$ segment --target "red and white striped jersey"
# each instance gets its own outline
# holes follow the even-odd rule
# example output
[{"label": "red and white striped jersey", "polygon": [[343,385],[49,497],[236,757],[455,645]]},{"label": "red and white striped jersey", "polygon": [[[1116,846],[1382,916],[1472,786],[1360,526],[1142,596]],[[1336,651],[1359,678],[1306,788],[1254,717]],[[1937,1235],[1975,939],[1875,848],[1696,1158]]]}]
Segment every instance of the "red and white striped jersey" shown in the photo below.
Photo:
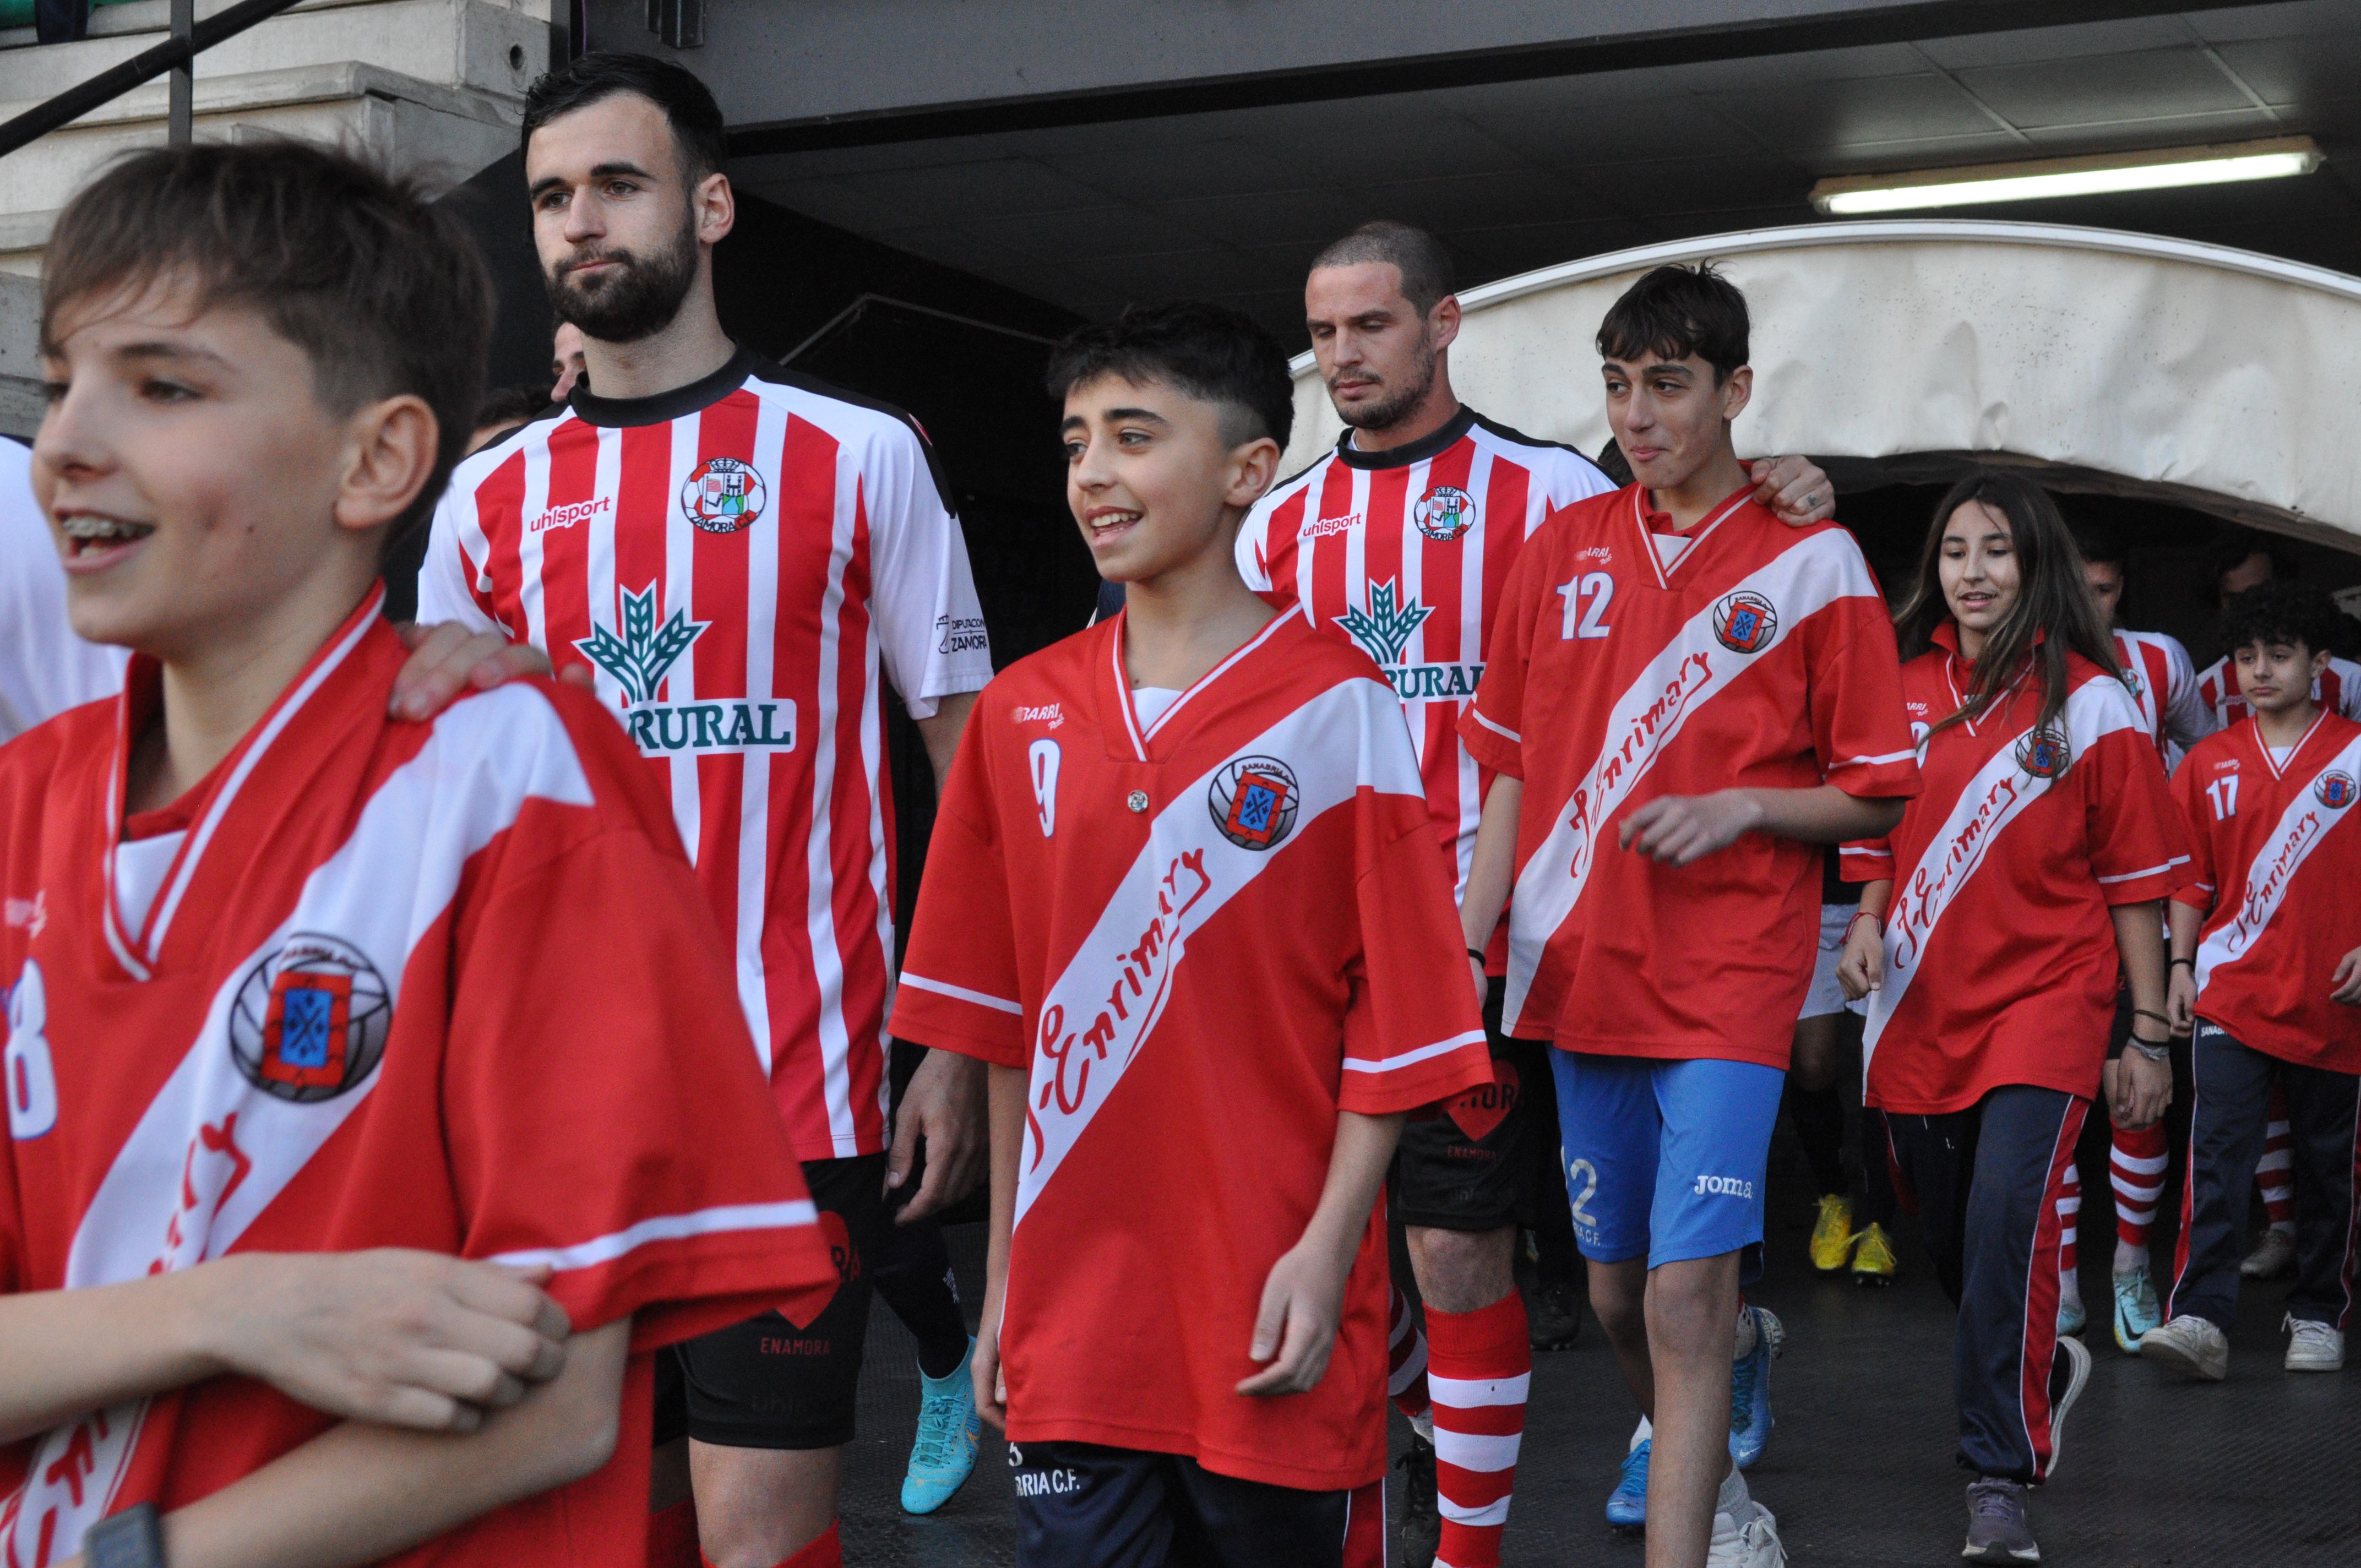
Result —
[{"label": "red and white striped jersey", "polygon": [[2186,751],[2216,727],[2199,694],[2196,672],[2184,646],[2169,634],[2116,629],[2112,635],[2129,690],[2169,773]]},{"label": "red and white striped jersey", "polygon": [[[379,619],[381,591],[357,609],[220,767],[170,809],[122,819],[130,742],[158,718],[159,668],[135,659],[125,696],[74,709],[0,750],[0,972],[9,982],[1,1068],[11,1138],[0,1147],[0,1293],[101,1287],[241,1253],[336,1252],[397,1246],[555,1269],[547,1288],[579,1331],[632,1318],[624,1431],[650,1407],[655,1347],[731,1322],[834,1277],[792,1149],[760,1093],[720,947],[653,786],[588,695],[534,681],[463,698],[428,725],[391,721],[385,709],[406,649]],[[102,1515],[146,1500],[170,1512],[254,1472],[335,1423],[259,1382],[225,1376],[97,1411],[0,1454],[0,1561],[35,1568],[64,1559]],[[587,1563],[637,1568],[645,1554],[647,1445],[626,1442],[595,1476],[496,1512],[393,1561],[409,1564]]]},{"label": "red and white striped jersey", "polygon": [[881,674],[917,718],[932,716],[939,696],[980,689],[991,674],[989,652],[962,539],[927,444],[907,417],[763,365],[743,350],[713,377],[656,398],[621,401],[590,396],[462,463],[438,511],[420,585],[420,620],[460,620],[542,647],[558,668],[585,665],[668,792],[675,821],[736,961],[735,987],[800,1158],[873,1154],[884,1146],[886,1086],[882,1030],[892,988],[893,839]]},{"label": "red and white striped jersey", "polygon": [[[2240,694],[2234,659],[2226,654],[2197,676],[2199,701],[2209,718],[2209,731],[2225,729],[2251,716],[2251,710]],[[2312,684],[2312,701],[2345,718],[2361,721],[2361,663],[2334,655],[2326,667]]]},{"label": "red and white striped jersey", "polygon": [[1381,1115],[1429,1105],[1492,1079],[1483,1027],[1460,953],[1463,942],[1398,705],[1366,656],[1318,634],[1289,610],[1149,720],[1135,706],[1121,658],[1126,616],[1098,624],[1012,666],[985,689],[948,778],[893,1020],[897,1035],[1029,1074],[1002,1342],[1012,1442],[1071,1441],[1188,1454],[1215,1473],[1315,1491],[1364,1486],[1384,1473],[1388,1283],[1382,1213],[1373,1213],[1348,1280],[1334,1364],[1313,1391],[1276,1400],[1237,1395],[1268,1271],[1300,1238],[1322,1196],[1340,1112]]},{"label": "red and white striped jersey", "polygon": [[1489,775],[1459,739],[1458,722],[1479,681],[1509,570],[1526,539],[1558,508],[1615,488],[1592,462],[1573,449],[1535,440],[1463,409],[1448,424],[1422,441],[1384,452],[1357,452],[1347,431],[1334,451],[1267,494],[1240,528],[1236,556],[1245,581],[1277,605],[1303,604],[1316,627],[1355,642],[1378,662],[1404,705],[1434,823],[1454,871],[1455,891],[1464,888]]},{"label": "red and white striped jersey", "polygon": [[2361,1072],[2361,1010],[2330,1001],[2336,965],[2361,943],[2361,911],[2354,898],[2361,871],[2361,724],[2323,710],[2282,765],[2274,761],[2251,717],[2200,743],[2172,783],[2190,835],[2197,881],[2175,897],[2206,914],[2196,955],[2197,1014],[2224,1029],[2243,1045],[2284,1060],[2338,1072]]},{"label": "red and white striped jersey", "polygon": [[1888,839],[1844,846],[1843,872],[1850,881],[1895,880],[1885,922],[1883,982],[1872,995],[1864,1045],[1869,1102],[1902,1114],[1938,1114],[1968,1108],[2000,1085],[2036,1085],[2090,1099],[2097,1092],[2118,986],[2119,964],[2110,906],[2164,898],[2188,880],[2189,851],[2147,721],[2124,684],[2084,660],[2070,658],[2067,707],[2048,729],[2038,728],[2039,684],[2025,679],[1976,721],[1929,729],[1962,707],[1972,678],[1948,621],[1935,634],[1939,646],[1908,663],[1902,678],[1926,786]]}]

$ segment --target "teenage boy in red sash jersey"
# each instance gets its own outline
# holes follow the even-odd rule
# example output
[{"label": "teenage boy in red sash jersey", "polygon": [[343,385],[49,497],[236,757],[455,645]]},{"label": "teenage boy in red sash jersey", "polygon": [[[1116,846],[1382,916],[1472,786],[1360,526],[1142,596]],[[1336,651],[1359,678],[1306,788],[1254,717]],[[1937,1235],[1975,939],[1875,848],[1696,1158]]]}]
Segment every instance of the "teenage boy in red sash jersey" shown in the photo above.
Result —
[{"label": "teenage boy in red sash jersey", "polygon": [[[1314,358],[1345,431],[1334,448],[1261,498],[1238,532],[1237,565],[1247,584],[1280,609],[1301,606],[1316,629],[1362,648],[1384,668],[1412,732],[1435,831],[1456,894],[1464,883],[1489,774],[1458,736],[1518,550],[1553,511],[1616,486],[1582,453],[1511,430],[1461,404],[1452,386],[1448,356],[1461,323],[1448,252],[1431,233],[1380,220],[1334,241],[1314,258],[1305,284],[1305,317]],[[1497,1565],[1510,1500],[1532,1348],[1570,1342],[1580,1317],[1544,1047],[1493,1034],[1499,1086],[1486,1086],[1477,1137],[1446,1115],[1406,1125],[1389,1194],[1422,1295],[1431,1356],[1404,1299],[1396,1297],[1394,1398],[1412,1427],[1401,1553],[1418,1568],[1440,1557],[1453,1568]],[[1833,487],[1808,459],[1789,456],[1748,464],[1757,499],[1799,526],[1833,513]],[[1533,1228],[1543,1251],[1531,1323],[1511,1267],[1520,1225]],[[1488,1024],[1497,1024],[1506,931],[1487,939]]]},{"label": "teenage boy in red sash jersey", "polygon": [[1459,989],[1451,895],[1399,702],[1367,657],[1253,595],[1231,562],[1238,521],[1267,487],[1292,415],[1284,356],[1265,332],[1220,306],[1174,304],[1078,332],[1051,356],[1049,386],[1064,398],[1070,503],[1104,576],[1128,584],[1123,612],[1009,668],[985,690],[943,796],[897,1003],[897,1033],[991,1063],[993,1225],[977,1395],[1012,1440],[1023,1568],[1117,1568],[1176,1559],[1244,1568],[1383,1563],[1388,1287],[1384,1227],[1374,1210],[1404,1115],[1491,1079],[1475,993]]},{"label": "teenage boy in red sash jersey", "polygon": [[1730,1340],[1744,1249],[1761,1243],[1764,1166],[1793,1029],[1814,966],[1820,845],[1892,828],[1916,784],[1891,627],[1873,580],[1851,536],[1834,526],[1790,531],[1757,503],[1729,430],[1751,394],[1744,299],[1708,268],[1653,270],[1609,310],[1599,334],[1609,420],[1638,483],[1560,511],[1529,542],[1511,571],[1483,681],[1461,729],[1477,761],[1500,773],[1486,803],[1462,913],[1469,948],[1487,942],[1514,884],[1503,1032],[1552,1038],[1570,1190],[1597,1311],[1653,1433],[1645,1515],[1649,1568],[1784,1563],[1769,1511],[1751,1499],[1729,1453]]},{"label": "teenage boy in red sash jersey", "polygon": [[288,143],[153,151],[117,165],[67,206],[47,256],[43,353],[51,401],[35,449],[34,482],[62,554],[75,630],[136,651],[121,697],[72,709],[0,750],[0,972],[9,984],[1,1067],[9,1135],[0,1163],[0,1556],[17,1568],[418,1563],[640,1565],[644,1552],[653,1351],[834,1279],[789,1146],[763,1105],[719,944],[653,789],[592,697],[544,681],[467,697],[426,725],[388,718],[406,648],[380,616],[385,550],[423,517],[461,448],[479,391],[491,291],[466,235],[413,193],[342,155]]},{"label": "teenage boy in red sash jersey", "polygon": [[2180,1234],[2167,1321],[2143,1339],[2140,1354],[2187,1375],[2217,1381],[2227,1372],[2226,1328],[2235,1315],[2247,1180],[2263,1141],[2273,1073],[2284,1083],[2298,1189],[2297,1283],[2287,1298],[2288,1371],[2340,1370],[2356,1282],[2355,1131],[2361,1110],[2361,921],[2352,893],[2361,883],[2361,725],[2323,707],[2312,696],[2341,623],[2334,605],[2319,591],[2274,581],[2231,601],[2224,630],[2248,717],[2196,745],[2172,783],[2193,847],[2198,880],[2173,897],[2169,1012],[2178,1028],[2192,1030],[2193,1095]]}]

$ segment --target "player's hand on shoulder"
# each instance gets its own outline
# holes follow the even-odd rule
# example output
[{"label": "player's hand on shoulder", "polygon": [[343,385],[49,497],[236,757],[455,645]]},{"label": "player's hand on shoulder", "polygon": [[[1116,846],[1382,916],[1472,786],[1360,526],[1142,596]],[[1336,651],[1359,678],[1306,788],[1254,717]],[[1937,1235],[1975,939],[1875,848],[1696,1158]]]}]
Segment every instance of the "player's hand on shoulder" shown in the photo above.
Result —
[{"label": "player's hand on shoulder", "polygon": [[1789,526],[1802,527],[1832,518],[1836,510],[1833,485],[1825,472],[1805,456],[1792,455],[1754,460],[1748,465],[1749,476],[1754,484],[1754,499]]},{"label": "player's hand on shoulder", "polygon": [[[397,718],[424,722],[442,712],[468,690],[490,690],[515,677],[550,674],[551,662],[542,651],[525,643],[513,642],[494,631],[473,631],[456,621],[428,625],[407,624],[397,630],[412,652],[396,677],[389,710]],[[595,683],[586,668],[571,667],[561,677],[588,687]]]},{"label": "player's hand on shoulder", "polygon": [[1268,1364],[1264,1370],[1237,1383],[1236,1392],[1250,1397],[1275,1397],[1308,1391],[1318,1385],[1326,1370],[1338,1331],[1345,1276],[1317,1244],[1301,1243],[1275,1262],[1266,1282],[1249,1350],[1252,1361]]},{"label": "player's hand on shoulder", "polygon": [[[2331,1000],[2343,1004],[2361,1006],[2361,947],[2356,947],[2341,959],[2332,978]],[[2177,972],[2185,972],[2185,966],[2175,966]],[[2193,1002],[2193,980],[2191,985]]]},{"label": "player's hand on shoulder", "polygon": [[1732,789],[1695,796],[1661,796],[1642,804],[1626,815],[1619,829],[1620,846],[1670,865],[1685,866],[1725,848],[1762,823],[1762,806],[1749,792]]},{"label": "player's hand on shoulder", "polygon": [[523,1272],[423,1251],[385,1248],[356,1253],[241,1255],[203,1266],[212,1286],[202,1304],[203,1342],[223,1370],[262,1380],[299,1402],[342,1419],[434,1431],[473,1431],[488,1411],[515,1404],[529,1385],[548,1381],[563,1368],[571,1325],[562,1309],[539,1288],[547,1270]]},{"label": "player's hand on shoulder", "polygon": [[1881,987],[1883,975],[1883,941],[1880,919],[1856,917],[1849,927],[1836,972],[1839,987],[1849,1001],[1860,1001]]}]

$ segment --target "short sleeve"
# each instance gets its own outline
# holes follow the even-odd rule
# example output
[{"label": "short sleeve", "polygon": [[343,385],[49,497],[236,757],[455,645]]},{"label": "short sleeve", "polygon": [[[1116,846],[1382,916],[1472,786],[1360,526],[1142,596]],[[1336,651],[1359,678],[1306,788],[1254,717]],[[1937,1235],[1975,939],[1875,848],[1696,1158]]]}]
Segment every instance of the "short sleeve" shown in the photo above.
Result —
[{"label": "short sleeve", "polygon": [[2218,896],[2209,813],[2204,793],[2207,781],[2200,776],[2202,768],[2186,762],[2169,780],[2169,788],[2186,838],[2191,856],[2190,874],[2192,880],[2175,893],[2175,900],[2202,913],[2209,912]]},{"label": "short sleeve", "polygon": [[1861,883],[1891,879],[1895,875],[1895,860],[1890,839],[1882,839],[1850,841],[1839,846],[1839,879],[1848,883]]},{"label": "short sleeve", "polygon": [[1808,706],[1815,749],[1825,782],[1858,798],[1914,797],[1922,788],[1904,696],[1900,657],[1886,608],[1855,548],[1848,565],[1858,576],[1857,590],[1839,598],[1807,621],[1804,630]]},{"label": "short sleeve", "polygon": [[1521,781],[1525,775],[1521,756],[1524,693],[1540,613],[1540,597],[1550,576],[1546,544],[1537,539],[1520,551],[1503,585],[1499,619],[1486,651],[1486,664],[1474,701],[1466,707],[1458,725],[1470,754],[1484,767]]},{"label": "short sleeve", "polygon": [[[2133,709],[2134,722],[2102,733],[2075,763],[2084,805],[2089,861],[2107,904],[2116,905],[2164,899],[2191,880],[2191,855],[2180,809],[2174,802],[2155,746]],[[2127,709],[2131,699],[2116,686]]]},{"label": "short sleeve", "polygon": [[504,631],[475,588],[474,576],[462,545],[462,514],[467,503],[465,492],[448,488],[434,510],[426,549],[418,575],[416,620],[423,626],[455,621],[478,631]]},{"label": "short sleeve", "polygon": [[2197,674],[2185,646],[2173,637],[2160,637],[2169,673],[2163,716],[2166,740],[2183,754],[2214,729],[2213,720],[2200,694]]},{"label": "short sleeve", "polygon": [[[948,776],[928,852],[890,1024],[893,1036],[1014,1069],[1027,1064],[1027,1043],[1005,854],[991,781],[983,725],[970,724]],[[1054,757],[1057,741],[1036,741]],[[1057,828],[1053,817],[1042,827],[1045,836]]]},{"label": "short sleeve", "polygon": [[935,468],[933,454],[917,430],[897,418],[870,445],[862,467],[862,502],[871,539],[871,609],[880,633],[884,671],[913,718],[932,718],[940,696],[980,690],[992,677],[990,649],[963,535]]},{"label": "short sleeve", "polygon": [[1388,809],[1400,797],[1363,791],[1364,842],[1389,829],[1389,840],[1360,851],[1356,895],[1362,944],[1346,1014],[1339,1109],[1370,1116],[1414,1111],[1493,1080],[1488,1046],[1472,986],[1465,981],[1464,944],[1450,884],[1423,813]]},{"label": "short sleeve", "polygon": [[[753,1050],[724,946],[682,852],[641,826],[600,828],[528,868],[522,817],[505,841],[480,855],[462,893],[452,937],[451,1002],[442,1080],[445,1156],[459,1195],[464,1255],[515,1265],[548,1264],[555,1270],[547,1288],[580,1331],[632,1316],[634,1349],[646,1350],[726,1325],[835,1277],[798,1165]],[[663,809],[651,783],[620,777],[634,762],[618,733],[609,775],[646,788],[642,814]]]}]

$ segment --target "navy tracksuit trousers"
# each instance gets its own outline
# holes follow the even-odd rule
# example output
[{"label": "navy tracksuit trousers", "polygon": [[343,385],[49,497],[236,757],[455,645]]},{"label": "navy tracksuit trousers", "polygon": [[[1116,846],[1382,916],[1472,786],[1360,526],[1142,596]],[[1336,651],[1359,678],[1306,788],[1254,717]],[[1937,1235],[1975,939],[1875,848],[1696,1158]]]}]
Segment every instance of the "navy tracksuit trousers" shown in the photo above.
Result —
[{"label": "navy tracksuit trousers", "polygon": [[1938,1281],[1958,1308],[1953,1378],[1960,1431],[1958,1462],[1977,1474],[2036,1485],[2047,1476],[2056,1448],[2054,1401],[2064,1392],[2070,1369],[2057,1344],[2061,1221],[2059,1205],[2090,1101],[2046,1088],[2010,1084],[1994,1090],[1971,1109],[1938,1115],[1885,1114],[1888,1139],[1905,1202],[1914,1195]]},{"label": "navy tracksuit trousers", "polygon": [[2285,1062],[2246,1047],[2216,1025],[2200,1019],[2192,1044],[2192,1095],[2181,1225],[2168,1315],[2194,1314],[2227,1331],[2235,1316],[2251,1176],[2265,1141],[2270,1080],[2276,1070],[2284,1084],[2291,1131],[2299,1279],[2286,1300],[2289,1314],[2345,1330],[2355,1299],[2356,1244],[2356,1145],[2361,1143],[2361,1077]]}]

